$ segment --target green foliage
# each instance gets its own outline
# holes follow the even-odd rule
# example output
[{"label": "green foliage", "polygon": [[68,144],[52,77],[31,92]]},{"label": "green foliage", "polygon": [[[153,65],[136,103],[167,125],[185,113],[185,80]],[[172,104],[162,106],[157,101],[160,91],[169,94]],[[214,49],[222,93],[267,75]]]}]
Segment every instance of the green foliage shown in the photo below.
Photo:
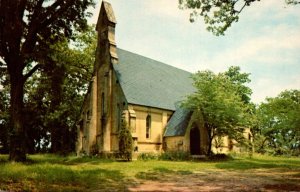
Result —
[{"label": "green foliage", "polygon": [[8,77],[5,66],[0,60],[0,153],[7,153],[8,151],[8,142],[9,122],[9,102],[10,98],[9,93],[9,82]]},{"label": "green foliage", "polygon": [[138,160],[146,161],[151,160],[157,160],[158,158],[158,154],[152,153],[140,153],[138,156]]},{"label": "green foliage", "polygon": [[300,4],[300,1],[298,0],[285,0],[286,4],[291,5],[295,5]]},{"label": "green foliage", "polygon": [[[7,153],[8,151],[8,142],[9,122],[9,98],[10,100],[9,93],[9,87],[7,84],[7,77],[4,72],[0,70],[0,149],[0,153]],[[1,70],[1,62],[0,64],[0,68]]]},{"label": "green foliage", "polygon": [[119,131],[119,154],[121,158],[125,160],[130,161],[132,160],[133,146],[133,141],[130,129],[129,128],[127,125],[126,121],[123,116],[121,127]]},{"label": "green foliage", "polygon": [[[3,0],[0,4],[0,57],[3,59],[6,66],[6,75],[9,76],[10,94],[10,108],[14,109],[10,111],[10,151],[10,159],[13,161],[26,161],[26,131],[31,128],[24,125],[25,121],[23,117],[24,111],[24,102],[27,98],[24,95],[24,86],[27,80],[39,69],[43,66],[48,64],[46,57],[51,50],[51,46],[55,43],[74,38],[74,30],[85,30],[87,26],[86,17],[92,15],[86,11],[89,7],[94,5],[93,0],[84,0],[62,1],[49,0],[31,1],[15,1]],[[56,72],[64,74],[63,67],[62,70]],[[62,81],[59,77],[57,80]]]},{"label": "green foliage", "polygon": [[270,152],[277,155],[299,155],[300,153],[300,90],[290,90],[288,91],[284,91],[274,98],[267,98],[265,103],[262,103],[259,107],[257,117],[258,115],[259,124],[261,133],[259,146],[258,148],[259,152]]},{"label": "green foliage", "polygon": [[196,92],[188,96],[186,101],[185,101],[182,106],[194,111],[196,110],[200,112],[204,120],[204,124],[209,133],[209,137],[210,142],[207,153],[210,154],[212,142],[214,138],[219,137],[226,136],[237,141],[240,141],[244,139],[242,134],[245,126],[248,122],[247,114],[249,98],[248,98],[251,93],[251,89],[245,86],[244,83],[249,82],[248,76],[249,74],[240,73],[239,68],[235,67],[231,67],[227,72],[223,73],[215,74],[210,71],[205,71],[199,72],[193,75],[194,85],[196,89]]},{"label": "green foliage", "polygon": [[27,134],[27,145],[29,153],[42,152],[49,152],[51,142],[52,152],[64,154],[74,150],[76,135],[76,123],[80,110],[81,105],[91,77],[94,58],[94,53],[96,45],[96,35],[93,29],[95,26],[91,26],[83,33],[77,32],[72,42],[76,47],[70,44],[66,39],[55,44],[51,45],[51,50],[39,62],[46,64],[30,78],[25,85],[25,112],[25,126]]},{"label": "green foliage", "polygon": [[231,82],[235,86],[237,90],[236,90],[239,95],[240,96],[242,101],[246,104],[249,104],[251,99],[252,90],[244,84],[250,83],[251,81],[249,77],[251,75],[248,73],[241,73],[240,68],[239,66],[231,66],[224,74],[228,77]]},{"label": "green foliage", "polygon": [[[235,22],[238,22],[240,13],[244,10],[244,8],[251,5],[256,2],[261,0],[241,0],[243,1],[235,0],[220,1],[200,0],[179,0],[179,7],[182,9],[187,9],[191,10],[190,17],[190,22],[194,22],[198,16],[203,17],[204,21],[207,26],[207,30],[218,36],[220,35],[224,35],[225,31]],[[300,1],[296,0],[284,0],[288,4],[295,5],[300,3]]]},{"label": "green foliage", "polygon": [[216,1],[184,0],[179,0],[180,8],[185,9],[191,9],[192,11],[190,15],[190,22],[194,22],[197,17],[199,16],[203,17],[205,24],[207,24],[207,30],[211,32],[215,35],[224,35],[224,33],[233,23],[238,21],[240,12],[245,8],[243,7],[249,6],[253,2],[257,0],[243,0],[243,4],[241,7],[237,7],[237,1],[233,0],[225,1]]},{"label": "green foliage", "polygon": [[92,145],[90,151],[90,155],[95,156],[99,154],[99,148],[97,144],[96,143]]},{"label": "green foliage", "polygon": [[161,160],[178,161],[183,161],[190,160],[191,158],[190,154],[186,152],[180,151],[176,151],[172,152],[165,152],[160,155],[159,158]]},{"label": "green foliage", "polygon": [[230,155],[222,154],[214,154],[207,159],[210,161],[226,161],[233,160],[233,159]]}]

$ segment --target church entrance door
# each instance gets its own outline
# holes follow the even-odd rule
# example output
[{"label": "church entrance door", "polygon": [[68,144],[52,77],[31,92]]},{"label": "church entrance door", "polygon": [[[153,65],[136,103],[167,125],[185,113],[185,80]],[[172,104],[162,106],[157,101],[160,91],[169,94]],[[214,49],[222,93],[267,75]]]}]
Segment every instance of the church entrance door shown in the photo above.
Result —
[{"label": "church entrance door", "polygon": [[195,127],[193,127],[190,132],[190,151],[191,155],[200,155],[200,132],[197,126]]}]

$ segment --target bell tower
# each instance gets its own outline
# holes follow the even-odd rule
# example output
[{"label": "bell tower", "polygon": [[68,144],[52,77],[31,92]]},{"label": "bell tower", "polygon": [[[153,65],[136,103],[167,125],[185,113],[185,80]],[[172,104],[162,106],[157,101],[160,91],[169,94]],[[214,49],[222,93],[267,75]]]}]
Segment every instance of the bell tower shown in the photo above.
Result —
[{"label": "bell tower", "polygon": [[116,44],[115,39],[115,31],[116,21],[112,7],[110,3],[103,1],[102,2],[98,19],[96,29],[98,33],[98,37],[96,53],[95,57],[94,72],[95,76],[93,89],[95,93],[95,97],[93,99],[93,106],[97,114],[96,117],[96,122],[94,126],[96,133],[96,143],[99,152],[109,152],[112,150],[113,118],[113,113],[115,110],[114,99],[115,101],[113,89],[114,84],[113,77],[113,64],[117,64],[118,60]]},{"label": "bell tower", "polygon": [[116,51],[115,32],[116,21],[113,10],[111,4],[105,1],[103,1],[101,5],[101,7],[96,27],[96,29],[98,33],[98,41],[96,53],[95,70],[97,70],[100,66],[106,62],[109,62],[114,64],[117,63],[118,59],[117,53]]}]

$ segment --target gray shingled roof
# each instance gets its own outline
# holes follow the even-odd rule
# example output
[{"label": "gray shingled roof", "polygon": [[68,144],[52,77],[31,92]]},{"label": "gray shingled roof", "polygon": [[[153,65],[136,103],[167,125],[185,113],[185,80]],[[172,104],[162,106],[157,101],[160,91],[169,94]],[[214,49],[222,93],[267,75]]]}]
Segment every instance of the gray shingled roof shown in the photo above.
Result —
[{"label": "gray shingled roof", "polygon": [[189,110],[181,108],[178,108],[174,113],[168,123],[166,127],[166,130],[164,134],[165,137],[174,136],[181,136],[185,135],[186,130],[192,114],[193,113]]},{"label": "gray shingled roof", "polygon": [[118,63],[113,65],[118,77],[121,86],[128,103],[158,108],[171,110],[175,111],[175,104],[185,99],[186,96],[195,90],[192,84],[191,73],[157,61],[120,49],[118,49],[117,52],[119,59]]}]

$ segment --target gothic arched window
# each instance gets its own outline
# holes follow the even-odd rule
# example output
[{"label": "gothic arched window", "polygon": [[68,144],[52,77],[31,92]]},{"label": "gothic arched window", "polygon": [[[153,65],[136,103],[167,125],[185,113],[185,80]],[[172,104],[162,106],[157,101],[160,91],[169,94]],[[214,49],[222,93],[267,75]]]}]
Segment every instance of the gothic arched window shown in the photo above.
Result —
[{"label": "gothic arched window", "polygon": [[151,116],[149,115],[147,115],[146,120],[146,138],[149,139],[150,138],[151,126]]}]

